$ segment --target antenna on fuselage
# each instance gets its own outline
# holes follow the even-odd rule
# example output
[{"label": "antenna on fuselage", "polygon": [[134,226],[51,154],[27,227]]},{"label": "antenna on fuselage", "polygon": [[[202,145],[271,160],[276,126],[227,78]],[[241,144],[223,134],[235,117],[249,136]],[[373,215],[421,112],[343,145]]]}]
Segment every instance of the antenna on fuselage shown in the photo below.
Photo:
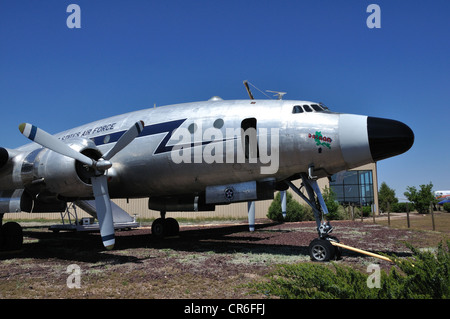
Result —
[{"label": "antenna on fuselage", "polygon": [[254,98],[252,93],[249,87],[248,82],[247,80],[244,80],[243,83],[246,88],[248,94],[251,100],[255,99]]},{"label": "antenna on fuselage", "polygon": [[278,96],[277,97],[278,100],[282,100],[283,97],[286,93],[287,95],[287,92],[283,92],[277,91],[266,90],[266,92],[275,93],[274,96]]},{"label": "antenna on fuselage", "polygon": [[[270,99],[274,99],[273,98],[269,96],[261,90],[251,83],[246,80],[243,82],[246,88],[248,94],[251,100],[255,99],[254,98],[249,86],[249,84],[251,85],[264,95]],[[266,92],[275,93],[274,97],[276,95],[278,100],[282,100],[283,96],[288,93],[287,92],[283,92],[277,91],[266,90]]]}]

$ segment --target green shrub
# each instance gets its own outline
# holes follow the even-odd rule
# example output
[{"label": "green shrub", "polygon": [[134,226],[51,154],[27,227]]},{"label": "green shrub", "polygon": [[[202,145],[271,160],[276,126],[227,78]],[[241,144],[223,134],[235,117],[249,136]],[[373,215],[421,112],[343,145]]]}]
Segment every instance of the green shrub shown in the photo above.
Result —
[{"label": "green shrub", "polygon": [[401,290],[396,298],[426,298],[439,299],[443,298],[450,299],[450,255],[449,251],[450,245],[450,240],[447,240],[445,248],[441,242],[435,252],[428,250],[422,251],[408,244],[406,245],[413,251],[413,258],[402,260],[398,258],[394,258],[395,263],[406,276],[401,279]]},{"label": "green shrub", "polygon": [[325,187],[322,191],[322,194],[323,198],[328,210],[327,219],[330,220],[338,220],[343,218],[340,214],[339,209],[339,204],[336,200],[336,196],[333,190],[326,186]]},{"label": "green shrub", "polygon": [[447,241],[447,248],[442,243],[438,246],[436,254],[430,251],[422,251],[408,245],[413,253],[413,258],[403,259],[390,257],[395,263],[397,267],[392,267],[389,274],[382,270],[380,272],[380,288],[369,288],[367,284],[369,273],[365,273],[347,266],[341,266],[334,263],[330,265],[305,263],[290,265],[280,265],[273,273],[269,275],[270,281],[251,284],[254,293],[262,293],[266,295],[292,299],[316,298],[377,299],[411,299],[421,298],[446,299],[450,298],[450,256],[449,251],[450,241]]},{"label": "green shrub", "polygon": [[391,208],[391,212],[407,212],[407,208],[410,211],[414,210],[414,207],[412,203],[398,202],[400,203],[395,203],[391,205],[390,210]]},{"label": "green shrub", "polygon": [[371,206],[363,206],[362,208],[363,216],[366,217],[370,217],[372,213],[372,209]]},{"label": "green shrub", "polygon": [[[301,263],[299,264],[279,266],[271,276],[270,282],[260,283],[255,285],[254,293],[263,293],[269,296],[277,296],[284,299],[322,299],[345,298],[375,298],[375,296],[368,296],[367,293],[372,294],[371,290],[367,288],[364,274],[349,267],[345,267],[334,264],[335,270],[321,264]],[[362,296],[360,292],[366,292]]]},{"label": "green shrub", "polygon": [[271,204],[268,210],[267,217],[272,220],[277,221],[295,222],[302,221],[314,220],[312,209],[301,204],[294,200],[292,194],[286,192],[287,197],[286,200],[286,218],[283,218],[282,214],[281,205],[281,199],[280,192],[278,192]]},{"label": "green shrub", "polygon": [[445,211],[450,212],[450,203],[444,203],[443,207]]},{"label": "green shrub", "polygon": [[351,213],[349,213],[348,209],[341,205],[339,205],[337,212],[337,218],[335,219],[342,220],[350,220],[351,218]]}]

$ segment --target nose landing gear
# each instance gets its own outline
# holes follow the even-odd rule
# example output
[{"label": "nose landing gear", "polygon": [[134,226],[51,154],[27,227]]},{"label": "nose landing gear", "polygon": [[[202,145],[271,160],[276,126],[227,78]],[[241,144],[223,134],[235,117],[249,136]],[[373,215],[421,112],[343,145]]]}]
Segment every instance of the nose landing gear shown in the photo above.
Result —
[{"label": "nose landing gear", "polygon": [[[313,240],[308,247],[310,256],[313,261],[323,262],[340,258],[341,254],[341,248],[331,244],[331,241],[340,242],[337,238],[329,235],[333,229],[329,222],[324,222],[324,215],[329,213],[316,180],[312,173],[314,168],[311,164],[309,174],[303,173],[299,175],[302,179],[302,184],[299,190],[291,181],[285,181],[285,183],[307,203],[313,210],[319,237]],[[307,197],[300,191],[301,187],[305,187],[308,197]]]}]

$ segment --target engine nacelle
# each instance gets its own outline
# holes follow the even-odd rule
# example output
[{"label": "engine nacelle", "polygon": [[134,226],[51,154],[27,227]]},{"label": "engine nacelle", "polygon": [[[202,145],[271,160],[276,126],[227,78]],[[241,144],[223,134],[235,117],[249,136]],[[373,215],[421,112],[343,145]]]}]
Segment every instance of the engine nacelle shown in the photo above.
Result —
[{"label": "engine nacelle", "polygon": [[51,202],[43,202],[39,200],[35,200],[23,189],[16,189],[18,190],[6,191],[0,191],[0,213],[30,212],[40,213],[45,212],[45,213],[54,212],[61,212],[65,211],[66,207],[66,203],[61,201],[55,200]]},{"label": "engine nacelle", "polygon": [[16,150],[8,149],[1,147],[0,148],[0,170],[5,171],[12,168],[14,164],[14,159],[18,154],[19,156],[20,152]]},{"label": "engine nacelle", "polygon": [[3,191],[0,192],[0,213],[10,213],[26,211],[24,212],[30,212],[32,207],[32,198],[23,190]]},{"label": "engine nacelle", "polygon": [[[92,189],[89,184],[88,171],[79,163],[74,160],[43,148],[39,148],[29,153],[0,147],[0,190],[0,213],[29,212],[63,212],[66,208],[66,202],[58,199],[58,197],[77,196],[90,196]],[[73,142],[72,147],[77,150],[84,152],[93,157],[100,157],[100,153],[93,142],[81,139]]]},{"label": "engine nacelle", "polygon": [[9,151],[6,149],[1,147],[0,150],[0,169],[4,167],[9,161],[11,158],[10,151]]},{"label": "engine nacelle", "polygon": [[[24,157],[21,167],[20,174],[23,186],[30,192],[37,195],[55,194],[62,198],[91,197],[93,196],[90,177],[93,176],[93,169],[87,167],[83,164],[71,158],[59,154],[47,149],[40,148],[33,151]],[[68,145],[77,151],[95,159],[99,159],[102,155],[92,140],[82,139],[73,139]]]}]

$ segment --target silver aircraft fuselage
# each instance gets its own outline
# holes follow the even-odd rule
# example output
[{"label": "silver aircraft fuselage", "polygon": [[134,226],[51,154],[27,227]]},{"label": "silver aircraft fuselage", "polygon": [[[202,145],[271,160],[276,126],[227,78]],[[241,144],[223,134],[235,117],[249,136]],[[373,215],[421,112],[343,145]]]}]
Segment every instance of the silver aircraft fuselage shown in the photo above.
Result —
[{"label": "silver aircraft fuselage", "polygon": [[[201,193],[209,186],[241,183],[249,181],[265,182],[270,180],[274,183],[289,179],[312,168],[315,176],[323,177],[402,153],[411,147],[414,137],[412,132],[404,123],[360,115],[334,113],[314,102],[287,100],[213,100],[152,108],[125,114],[90,123],[55,135],[76,150],[83,152],[98,152],[98,157],[110,150],[125,131],[134,123],[142,120],[146,126],[138,137],[112,160],[113,166],[108,172],[108,185],[111,198],[136,198]],[[92,189],[88,179],[83,180],[82,166],[74,160],[32,143],[14,150],[8,150],[8,160],[0,170],[0,190],[7,191],[25,189],[35,196],[66,198],[92,198]],[[257,149],[246,149],[248,141],[252,141],[252,134],[256,134]]]}]

